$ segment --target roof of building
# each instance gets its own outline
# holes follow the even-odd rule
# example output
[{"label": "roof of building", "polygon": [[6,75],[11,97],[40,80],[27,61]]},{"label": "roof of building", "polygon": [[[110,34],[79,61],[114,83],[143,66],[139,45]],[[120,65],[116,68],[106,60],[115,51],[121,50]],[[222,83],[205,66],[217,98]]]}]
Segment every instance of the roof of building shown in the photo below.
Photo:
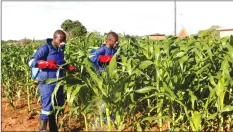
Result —
[{"label": "roof of building", "polygon": [[233,28],[229,29],[231,28],[227,29],[217,29],[217,31],[233,31]]},{"label": "roof of building", "polygon": [[148,35],[146,36],[165,36],[165,34],[162,34],[157,33]]}]

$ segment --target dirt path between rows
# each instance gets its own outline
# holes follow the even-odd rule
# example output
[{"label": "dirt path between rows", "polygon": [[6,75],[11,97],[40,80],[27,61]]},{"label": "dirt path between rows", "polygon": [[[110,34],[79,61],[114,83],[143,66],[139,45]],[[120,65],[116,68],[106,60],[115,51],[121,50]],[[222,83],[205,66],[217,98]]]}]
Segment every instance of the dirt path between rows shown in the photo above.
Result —
[{"label": "dirt path between rows", "polygon": [[[29,115],[28,110],[27,100],[20,100],[17,104],[15,109],[11,106],[9,104],[6,98],[2,98],[1,115],[2,121],[1,119],[2,130],[0,131],[39,131],[40,123],[38,110],[39,112],[41,107],[39,102],[38,105],[36,100],[34,100],[32,101],[31,108],[33,109],[31,113]],[[80,129],[80,123],[74,122],[72,122],[72,124],[69,130],[74,131],[79,131]],[[64,130],[65,129],[61,130],[64,131]]]},{"label": "dirt path between rows", "polygon": [[[36,113],[36,111],[30,117],[27,111],[28,111],[28,106],[23,102],[27,102],[25,101],[19,101],[17,105],[15,111],[14,108],[11,106],[10,106],[6,98],[2,98],[2,105],[1,110],[2,114],[1,115],[2,119],[1,123],[2,127],[2,131],[38,131],[39,125],[39,114]],[[40,106],[35,103],[37,102],[32,102],[32,108],[36,109],[35,110],[39,110],[40,108]]]}]

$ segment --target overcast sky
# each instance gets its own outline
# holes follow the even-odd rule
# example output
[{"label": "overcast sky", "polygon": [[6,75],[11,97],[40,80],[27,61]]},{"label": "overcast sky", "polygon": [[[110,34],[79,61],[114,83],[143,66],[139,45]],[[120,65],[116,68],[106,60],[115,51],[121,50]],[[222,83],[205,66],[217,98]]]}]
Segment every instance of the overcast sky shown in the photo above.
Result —
[{"label": "overcast sky", "polygon": [[[150,1],[142,2],[129,2],[117,1],[111,2],[103,1],[95,2],[73,1],[65,2],[60,1],[54,2],[47,2],[43,1],[39,2],[18,2],[14,1],[10,2],[2,1],[2,40],[14,39],[18,40],[23,38],[36,39],[44,39],[52,36],[54,31],[60,29],[61,23],[67,19],[78,20],[86,27],[88,31],[97,31],[103,33],[112,30],[119,33],[125,32],[126,34],[135,35],[146,35],[156,33],[158,33],[170,35],[174,33],[174,2],[170,1],[162,2],[154,2]],[[205,2],[197,1],[189,2],[179,1],[177,4],[177,32],[179,32],[184,26],[189,34],[195,34],[200,30],[208,28],[214,25],[218,25],[224,28],[233,28],[233,19],[232,15],[233,11],[233,2],[228,1],[220,2]]]}]

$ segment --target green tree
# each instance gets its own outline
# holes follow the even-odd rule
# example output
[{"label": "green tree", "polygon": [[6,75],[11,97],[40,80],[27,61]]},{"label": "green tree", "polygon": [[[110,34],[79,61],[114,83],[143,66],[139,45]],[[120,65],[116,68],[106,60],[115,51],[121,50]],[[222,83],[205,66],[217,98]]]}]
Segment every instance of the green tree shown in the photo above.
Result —
[{"label": "green tree", "polygon": [[216,25],[215,25],[213,26],[212,26],[208,29],[199,31],[198,34],[198,36],[203,37],[214,38],[218,38],[219,36],[217,29],[221,27]]},{"label": "green tree", "polygon": [[65,20],[61,25],[61,28],[69,34],[67,35],[71,37],[68,38],[81,37],[82,37],[86,35],[87,34],[87,30],[85,26],[84,25],[83,26],[81,22],[77,20],[75,21],[73,21],[69,19]]}]

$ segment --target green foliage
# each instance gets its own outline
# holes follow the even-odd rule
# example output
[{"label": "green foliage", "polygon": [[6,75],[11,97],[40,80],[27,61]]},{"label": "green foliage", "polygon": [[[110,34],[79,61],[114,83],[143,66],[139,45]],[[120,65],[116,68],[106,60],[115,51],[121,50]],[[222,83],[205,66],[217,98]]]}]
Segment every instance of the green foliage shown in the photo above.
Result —
[{"label": "green foliage", "polygon": [[197,34],[201,37],[207,37],[212,39],[213,41],[214,39],[219,37],[219,32],[218,34],[217,29],[220,27],[218,26],[212,26],[211,28],[197,32],[199,33]]},{"label": "green foliage", "polygon": [[75,21],[73,21],[69,19],[67,20],[66,20],[61,24],[61,28],[65,31],[70,35],[70,38],[79,37],[83,37],[87,34],[87,30],[85,26],[83,26],[81,22],[77,20]]},{"label": "green foliage", "polygon": [[[116,115],[116,121],[107,123],[109,131],[115,129],[121,131],[129,127],[131,131],[139,130],[150,130],[152,125],[160,127],[158,129],[162,130],[162,126],[167,123],[169,130],[174,131],[198,131],[205,130],[214,131],[221,130],[228,125],[224,122],[232,122],[233,102],[233,49],[230,37],[220,38],[214,35],[209,37],[204,33],[196,37],[184,38],[169,37],[165,40],[153,41],[146,38],[135,37],[133,42],[129,36],[120,35],[120,46],[117,53],[101,75],[96,72],[89,59],[89,48],[93,46],[98,46],[99,42],[96,39],[95,33],[87,35],[85,38],[75,38],[67,43],[65,55],[67,62],[76,65],[80,71],[74,74],[66,74],[66,76],[60,79],[60,83],[56,86],[64,85],[67,104],[64,104],[71,110],[67,113],[73,118],[81,115],[84,119],[85,125],[85,129],[89,130],[93,127],[98,127],[100,131],[104,129],[103,116],[101,112],[103,108],[100,104],[105,103],[106,118],[109,120],[111,114]],[[11,99],[16,95],[15,91],[19,91],[28,93],[24,87],[31,83],[25,81],[27,69],[23,70],[19,69],[25,66],[25,61],[19,61],[23,58],[31,56],[34,47],[31,43],[26,49],[19,46],[11,46],[5,45],[2,55],[2,75],[3,93]],[[95,122],[89,122],[90,117],[94,117]],[[121,58],[121,62],[116,61],[117,56]],[[47,82],[56,81],[48,78]],[[212,34],[212,29],[207,32]],[[65,106],[58,109],[62,110]],[[15,87],[20,86],[21,88]]]},{"label": "green foliage", "polygon": [[62,23],[61,27],[64,31],[68,32],[72,29],[74,28],[73,23],[73,21],[69,19],[67,20],[66,20]]}]

